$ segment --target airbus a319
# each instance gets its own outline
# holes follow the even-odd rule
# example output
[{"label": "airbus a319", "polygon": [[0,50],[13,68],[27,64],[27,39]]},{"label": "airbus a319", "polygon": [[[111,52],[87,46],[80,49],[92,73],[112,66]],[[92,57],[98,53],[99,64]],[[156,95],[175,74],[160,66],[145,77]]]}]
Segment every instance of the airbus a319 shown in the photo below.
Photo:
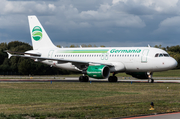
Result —
[{"label": "airbus a319", "polygon": [[[81,48],[83,47],[77,48],[59,48],[54,45],[44,29],[39,21],[36,16],[28,16],[31,37],[33,48],[33,50],[27,51],[23,54],[19,54],[9,51],[7,51],[9,58],[12,56],[25,57],[30,58],[37,62],[41,62],[52,66],[68,70],[76,71],[84,74],[78,78],[80,82],[88,82],[90,77],[97,79],[104,79],[108,78],[108,82],[117,82],[118,80],[115,75],[118,73],[124,72],[137,78],[142,79],[148,79],[148,82],[154,82],[153,77],[152,79],[153,72],[166,71],[174,68],[177,66],[177,62],[174,58],[170,57],[168,53],[161,49],[150,47],[113,47]],[[114,74],[110,77],[110,73]]]}]

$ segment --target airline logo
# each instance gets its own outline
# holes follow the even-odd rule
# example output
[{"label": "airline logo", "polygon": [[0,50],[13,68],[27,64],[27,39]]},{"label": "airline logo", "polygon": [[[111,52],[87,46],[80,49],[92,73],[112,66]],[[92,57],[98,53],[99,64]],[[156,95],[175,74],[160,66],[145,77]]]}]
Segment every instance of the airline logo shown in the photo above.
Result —
[{"label": "airline logo", "polygon": [[139,49],[130,49],[126,50],[122,49],[124,50],[113,49],[109,52],[112,53],[140,53],[142,51]]},{"label": "airline logo", "polygon": [[32,36],[35,41],[38,41],[42,39],[42,30],[39,26],[35,26],[32,31]]}]

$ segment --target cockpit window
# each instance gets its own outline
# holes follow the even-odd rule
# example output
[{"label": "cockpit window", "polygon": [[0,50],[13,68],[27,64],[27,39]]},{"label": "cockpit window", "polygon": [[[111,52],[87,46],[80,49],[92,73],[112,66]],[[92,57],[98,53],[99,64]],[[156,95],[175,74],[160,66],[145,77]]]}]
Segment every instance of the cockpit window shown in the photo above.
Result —
[{"label": "cockpit window", "polygon": [[163,53],[164,57],[169,57],[169,54],[164,54]]},{"label": "cockpit window", "polygon": [[159,55],[158,52],[155,56],[156,57],[160,56]]},{"label": "cockpit window", "polygon": [[159,57],[163,57],[163,54],[160,54]]},{"label": "cockpit window", "polygon": [[170,57],[169,54],[163,53],[159,53],[155,54],[155,57]]}]

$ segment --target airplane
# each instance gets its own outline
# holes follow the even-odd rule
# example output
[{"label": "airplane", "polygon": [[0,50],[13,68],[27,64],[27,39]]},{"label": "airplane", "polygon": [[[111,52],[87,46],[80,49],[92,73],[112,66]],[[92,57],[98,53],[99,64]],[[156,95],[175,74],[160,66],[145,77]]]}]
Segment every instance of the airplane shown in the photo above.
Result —
[{"label": "airplane", "polygon": [[[30,33],[32,42],[33,50],[26,51],[25,53],[20,53],[9,51],[7,51],[9,59],[12,56],[31,58],[36,62],[40,62],[51,66],[68,70],[80,72],[84,74],[78,78],[80,82],[89,82],[89,77],[97,79],[104,79],[108,78],[108,82],[117,82],[118,80],[115,75],[118,73],[124,72],[136,78],[142,79],[146,79],[153,84],[154,80],[152,77],[153,72],[157,72],[169,70],[174,68],[177,66],[177,62],[174,58],[170,57],[168,53],[161,49],[150,47],[151,46],[145,47],[104,47],[82,48],[84,47],[76,48],[59,48],[54,45],[41,24],[36,16],[32,15],[33,16],[28,16],[28,18],[30,29]],[[112,76],[109,74],[112,73]]]}]

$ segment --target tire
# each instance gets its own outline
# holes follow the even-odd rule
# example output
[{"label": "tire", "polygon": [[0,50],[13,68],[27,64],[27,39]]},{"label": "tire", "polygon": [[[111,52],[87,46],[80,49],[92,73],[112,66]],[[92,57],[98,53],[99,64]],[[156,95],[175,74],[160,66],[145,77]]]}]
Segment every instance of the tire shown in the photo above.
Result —
[{"label": "tire", "polygon": [[113,76],[113,82],[117,82],[117,80],[118,80],[116,76]]},{"label": "tire", "polygon": [[109,76],[108,80],[109,82],[113,82],[113,77],[111,76]]},{"label": "tire", "polygon": [[84,82],[89,82],[89,77],[88,76],[84,76]]},{"label": "tire", "polygon": [[79,79],[80,82],[88,82],[89,81],[89,77],[87,76],[80,76]]},{"label": "tire", "polygon": [[80,76],[79,79],[80,82],[83,82],[83,78],[84,80],[83,76]]},{"label": "tire", "polygon": [[117,77],[115,76],[109,76],[108,81],[111,82],[117,82]]}]

